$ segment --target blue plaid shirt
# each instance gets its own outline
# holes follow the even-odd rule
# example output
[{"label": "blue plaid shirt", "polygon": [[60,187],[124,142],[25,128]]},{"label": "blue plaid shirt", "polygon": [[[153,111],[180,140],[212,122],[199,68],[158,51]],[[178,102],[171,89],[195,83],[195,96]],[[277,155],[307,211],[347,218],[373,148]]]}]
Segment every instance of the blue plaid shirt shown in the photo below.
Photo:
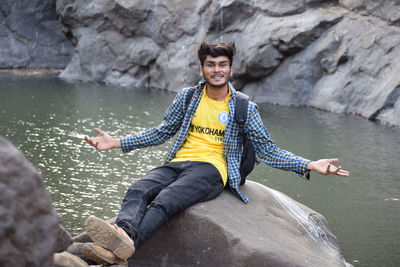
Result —
[{"label": "blue plaid shirt", "polygon": [[[202,95],[205,82],[201,81],[197,86],[183,89],[177,94],[172,104],[168,108],[165,113],[163,121],[156,127],[146,129],[130,136],[120,138],[121,146],[124,153],[128,152],[134,149],[162,144],[173,136],[178,132],[177,137],[168,155],[166,162],[171,161],[185,141],[189,130],[191,121],[199,104]],[[259,159],[270,166],[284,170],[293,172],[303,177],[308,177],[309,173],[305,166],[311,161],[298,156],[292,153],[278,148],[271,139],[262,121],[256,105],[249,100],[248,111],[248,116],[244,131],[254,148]],[[241,179],[239,170],[242,151],[241,140],[239,133],[239,127],[236,123],[234,117],[237,94],[233,86],[229,83],[232,96],[228,102],[230,113],[223,140],[224,151],[224,155],[227,162],[228,183],[233,193],[246,203],[250,200],[244,194],[239,191],[239,184]],[[189,90],[194,90],[193,96],[188,105],[186,104]]]}]

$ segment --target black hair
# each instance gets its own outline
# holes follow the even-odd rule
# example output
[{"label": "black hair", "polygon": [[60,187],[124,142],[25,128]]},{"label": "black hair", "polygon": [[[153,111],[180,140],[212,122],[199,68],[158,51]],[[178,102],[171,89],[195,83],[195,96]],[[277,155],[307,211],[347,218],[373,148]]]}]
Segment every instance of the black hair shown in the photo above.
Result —
[{"label": "black hair", "polygon": [[234,42],[210,42],[204,41],[206,42],[202,42],[199,48],[198,53],[198,57],[202,66],[204,66],[204,62],[206,57],[209,56],[214,57],[223,56],[227,56],[229,60],[230,66],[232,66],[233,61],[233,57],[236,51],[235,44]]}]

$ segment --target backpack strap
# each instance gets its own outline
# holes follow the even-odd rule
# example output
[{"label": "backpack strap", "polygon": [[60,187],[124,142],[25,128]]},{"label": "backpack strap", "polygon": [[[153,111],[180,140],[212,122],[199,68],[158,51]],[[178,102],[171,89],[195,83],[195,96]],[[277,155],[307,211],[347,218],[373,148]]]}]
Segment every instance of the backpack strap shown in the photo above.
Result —
[{"label": "backpack strap", "polygon": [[195,90],[189,90],[188,94],[187,95],[185,100],[186,108],[187,108],[193,96]]},{"label": "backpack strap", "polygon": [[186,106],[186,108],[188,107],[196,89],[198,89],[202,90],[204,88],[205,84],[206,83],[201,82],[195,87],[193,87],[189,88],[188,92],[186,96],[185,102]]},{"label": "backpack strap", "polygon": [[234,117],[236,122],[239,126],[239,134],[242,138],[242,140],[245,136],[244,135],[244,126],[247,120],[247,113],[249,100],[249,96],[245,94],[238,91],[237,92],[237,97]]},{"label": "backpack strap", "polygon": [[247,122],[248,113],[249,97],[241,92],[237,91],[237,97],[235,109],[235,120],[239,127],[238,135],[241,140],[243,150],[240,165],[240,172],[241,178],[240,185],[242,185],[246,182],[246,178],[254,168],[254,164],[259,164],[254,150],[251,144],[244,131],[246,120]]}]

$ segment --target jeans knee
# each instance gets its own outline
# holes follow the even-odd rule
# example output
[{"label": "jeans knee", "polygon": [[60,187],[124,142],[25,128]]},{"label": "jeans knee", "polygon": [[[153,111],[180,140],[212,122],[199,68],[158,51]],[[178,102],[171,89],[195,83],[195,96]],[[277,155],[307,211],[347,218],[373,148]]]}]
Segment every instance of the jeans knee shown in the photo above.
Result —
[{"label": "jeans knee", "polygon": [[133,182],[129,188],[128,191],[131,190],[136,190],[143,191],[147,189],[148,187],[148,185],[142,180],[137,180]]},{"label": "jeans knee", "polygon": [[129,187],[126,194],[128,195],[133,194],[137,194],[141,195],[145,193],[147,191],[143,188],[132,185],[130,188]]},{"label": "jeans knee", "polygon": [[146,197],[146,199],[151,192],[151,189],[147,187],[143,184],[139,183],[133,183],[128,189],[126,193],[126,196],[129,197],[133,197],[137,198],[137,197],[141,198]]},{"label": "jeans knee", "polygon": [[165,203],[154,201],[149,206],[148,210],[149,209],[153,209],[155,212],[159,213],[160,216],[165,219],[165,221],[169,220],[176,212],[176,207],[175,207],[170,203]]}]

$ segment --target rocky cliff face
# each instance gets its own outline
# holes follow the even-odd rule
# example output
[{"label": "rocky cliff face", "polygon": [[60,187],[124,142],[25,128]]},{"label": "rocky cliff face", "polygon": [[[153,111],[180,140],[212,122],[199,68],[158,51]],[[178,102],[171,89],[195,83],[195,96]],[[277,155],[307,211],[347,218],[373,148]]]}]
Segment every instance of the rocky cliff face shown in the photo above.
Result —
[{"label": "rocky cliff face", "polygon": [[284,105],[309,106],[328,111],[358,114],[372,120],[378,120],[400,126],[400,65],[395,62],[400,55],[400,7],[395,0],[388,0],[377,2],[370,0],[296,0],[290,1],[272,0],[268,1],[220,0],[177,1],[165,0],[146,1],[134,0],[91,0],[85,1],[57,0],[57,9],[76,44],[76,51],[71,62],[60,76],[66,79],[106,82],[126,86],[151,87],[177,91],[183,87],[191,85],[200,79],[196,52],[200,42],[204,40],[228,40],[236,42],[238,51],[234,64],[235,70],[233,78],[235,85],[251,96],[258,103],[266,102]]},{"label": "rocky cliff face", "polygon": [[[372,0],[298,0],[289,1],[273,0],[266,1],[258,0],[199,0],[195,1],[173,0],[95,0],[81,1],[71,0],[19,1],[5,0],[0,3],[0,68],[66,68],[60,76],[65,79],[103,82],[132,87],[150,87],[176,91],[183,87],[194,84],[200,79],[196,52],[200,42],[204,40],[227,40],[236,42],[238,51],[234,64],[235,70],[233,77],[235,86],[250,95],[258,103],[268,102],[283,105],[308,106],[333,112],[358,114],[369,119],[400,126],[400,68],[396,61],[400,54],[400,7],[397,0],[385,0],[377,2]],[[65,28],[60,24],[60,16]]]},{"label": "rocky cliff face", "polygon": [[73,46],[63,33],[63,27],[55,10],[55,0],[2,0],[0,3],[0,69],[21,68],[50,68],[63,69],[70,61],[73,51]]}]

